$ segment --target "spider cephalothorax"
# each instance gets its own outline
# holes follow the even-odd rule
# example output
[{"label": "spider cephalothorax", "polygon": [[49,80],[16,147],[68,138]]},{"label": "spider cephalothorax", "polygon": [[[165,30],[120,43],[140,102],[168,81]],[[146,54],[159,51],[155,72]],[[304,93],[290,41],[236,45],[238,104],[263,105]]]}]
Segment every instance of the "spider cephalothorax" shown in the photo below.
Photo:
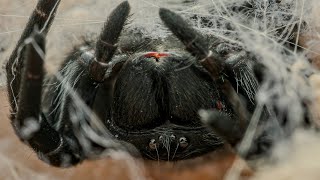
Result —
[{"label": "spider cephalothorax", "polygon": [[[231,45],[227,45],[212,35],[203,35],[192,28],[182,17],[167,9],[160,9],[160,18],[173,34],[165,38],[151,38],[142,37],[137,30],[123,30],[130,8],[128,2],[121,3],[110,15],[96,43],[87,43],[70,55],[56,74],[43,80],[44,37],[48,31],[60,0],[40,0],[16,48],[12,54],[7,65],[9,95],[13,113],[12,122],[18,136],[38,153],[41,158],[56,166],[66,166],[76,164],[107,149],[116,149],[125,146],[129,152],[132,144],[145,158],[167,160],[179,160],[201,155],[222,147],[225,143],[216,133],[200,122],[198,111],[202,109],[211,109],[210,118],[214,119],[213,129],[233,146],[241,139],[248,124],[248,120],[255,106],[254,97],[258,85],[250,66],[256,60],[245,51],[234,57],[229,52],[237,50]],[[27,135],[24,130],[32,122],[36,123],[35,128]],[[110,134],[115,138],[120,144],[110,140]],[[268,113],[263,113],[262,119],[266,119]],[[33,31],[36,24],[40,30]],[[260,151],[258,141],[256,153]],[[101,124],[97,123],[96,119],[100,120]],[[99,136],[98,141],[94,137]]]}]

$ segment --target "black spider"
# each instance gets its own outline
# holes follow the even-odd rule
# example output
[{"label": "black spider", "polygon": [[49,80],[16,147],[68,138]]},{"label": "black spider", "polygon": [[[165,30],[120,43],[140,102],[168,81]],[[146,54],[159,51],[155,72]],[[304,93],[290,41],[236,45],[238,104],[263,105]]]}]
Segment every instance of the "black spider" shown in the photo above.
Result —
[{"label": "black spider", "polygon": [[[241,139],[247,127],[249,117],[255,107],[254,97],[258,84],[251,67],[255,62],[255,58],[244,51],[242,56],[235,58],[229,58],[229,52],[235,50],[230,46],[222,45],[216,37],[201,34],[194,29],[181,17],[168,9],[160,9],[160,18],[173,35],[165,39],[151,39],[144,37],[136,30],[122,32],[130,9],[128,2],[121,3],[110,15],[96,43],[88,43],[75,51],[66,60],[57,74],[44,80],[43,61],[45,46],[45,38],[58,6],[60,0],[40,0],[7,64],[8,91],[12,110],[11,120],[17,135],[37,152],[40,158],[55,166],[67,166],[77,164],[83,160],[102,153],[106,149],[124,148],[131,152],[133,145],[143,157],[151,159],[172,160],[180,160],[202,155],[224,146],[224,139],[232,145],[236,145]],[[199,109],[211,109],[209,124],[222,138],[206,126],[202,124],[198,113]],[[271,142],[258,139],[252,154],[266,152],[261,147]],[[88,124],[103,140],[90,139]],[[103,125],[95,123],[93,114],[86,107],[90,108],[101,121]],[[238,82],[243,72],[249,85]],[[111,133],[120,143],[107,141]],[[165,52],[157,52],[160,46],[165,48]],[[107,128],[109,133],[103,133],[103,127]],[[264,113],[261,119],[268,117],[268,113]],[[36,25],[41,31],[33,30]],[[84,101],[85,106],[78,106]],[[78,96],[82,101],[76,101]]]}]

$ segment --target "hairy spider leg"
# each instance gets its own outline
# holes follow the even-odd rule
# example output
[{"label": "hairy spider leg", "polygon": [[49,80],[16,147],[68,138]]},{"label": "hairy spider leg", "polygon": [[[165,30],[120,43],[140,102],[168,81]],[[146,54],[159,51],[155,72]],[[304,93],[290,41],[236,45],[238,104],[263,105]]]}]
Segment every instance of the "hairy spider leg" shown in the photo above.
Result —
[{"label": "hairy spider leg", "polygon": [[55,166],[67,166],[71,164],[77,164],[80,160],[80,156],[74,148],[78,148],[78,146],[71,146],[67,139],[50,125],[41,111],[41,102],[42,86],[44,74],[43,65],[43,60],[45,53],[45,40],[43,35],[36,31],[31,37],[32,41],[26,44],[25,56],[21,59],[24,63],[23,71],[21,75],[22,79],[19,94],[19,99],[16,118],[12,120],[13,127],[21,140],[32,147],[38,154],[39,158]]},{"label": "hairy spider leg", "polygon": [[108,68],[108,64],[113,56],[117,48],[116,43],[117,43],[122,30],[129,15],[130,9],[129,3],[126,1],[124,1],[113,11],[109,17],[108,21],[106,22],[102,31],[97,41],[96,46],[96,60],[91,63],[89,71],[91,76],[94,80],[98,82],[102,82],[104,79],[105,73]]},{"label": "hairy spider leg", "polygon": [[[77,151],[71,150],[69,144],[65,138],[49,124],[45,117],[41,112],[41,97],[43,78],[44,74],[43,67],[43,58],[45,54],[45,37],[50,27],[53,20],[60,1],[61,0],[42,0],[39,1],[30,18],[21,36],[6,65],[8,91],[12,114],[11,119],[13,127],[20,139],[25,143],[30,145],[38,154],[39,158],[55,166],[64,166],[65,159],[65,155],[68,155],[70,164],[77,164],[80,160],[78,154],[72,153]],[[40,28],[40,32],[37,30],[33,30]]]},{"label": "hairy spider leg", "polygon": [[[45,36],[49,30],[59,4],[61,0],[42,0],[39,1],[30,18],[21,36],[6,65],[9,101],[11,106],[11,119],[13,127],[21,140],[31,146],[38,154],[40,158],[54,165],[61,166],[63,160],[61,156],[68,154],[69,160],[76,164],[79,161],[75,154],[71,153],[70,148],[63,137],[54,129],[50,126],[41,112],[40,108],[41,104],[41,97],[43,74],[43,60],[45,45]],[[35,27],[39,28],[42,32],[34,32]]]},{"label": "hairy spider leg", "polygon": [[[117,43],[122,30],[130,11],[130,6],[128,2],[124,1],[113,10],[109,16],[96,43],[96,52],[95,57],[83,58],[78,56],[76,62],[68,59],[69,67],[80,67],[78,68],[73,68],[77,71],[72,74],[65,74],[62,76],[79,76],[76,85],[73,87],[80,96],[89,107],[92,107],[102,120],[106,117],[106,109],[111,106],[112,102],[113,85],[116,77],[125,61],[114,62],[113,64],[109,63],[111,60],[117,47],[115,44]],[[63,111],[60,118],[61,120],[66,119],[70,119],[70,109],[71,101],[70,97],[66,97],[65,102],[62,106]],[[98,99],[93,103],[97,94],[102,98]],[[105,77],[107,71],[111,70],[111,72]],[[74,81],[77,77],[73,77]]]},{"label": "hairy spider leg", "polygon": [[[54,166],[64,167],[76,164],[87,158],[87,155],[81,147],[75,135],[67,135],[67,132],[51,125],[46,118],[48,115],[42,113],[41,108],[41,102],[43,78],[44,74],[43,67],[43,60],[45,53],[45,37],[49,29],[60,1],[42,0],[38,3],[29,20],[25,29],[6,66],[9,96],[12,112],[11,120],[16,133],[23,142],[31,146],[38,154],[39,158]],[[87,100],[96,93],[97,85],[102,78],[98,79],[92,77],[103,77],[102,72],[110,68],[112,71],[106,79],[104,85],[112,84],[114,78],[121,68],[123,63],[112,64],[112,67],[104,63],[111,60],[115,50],[115,45],[129,13],[129,5],[127,0],[118,6],[111,14],[105,26],[99,41],[107,46],[98,47],[98,58],[102,63],[91,60],[85,65],[80,57],[71,63],[75,63],[85,71],[81,76],[77,84],[74,88],[86,104],[90,106],[92,102]],[[65,102],[59,115],[59,120],[63,119],[70,122],[70,112],[72,109],[70,97],[66,97]],[[122,23],[117,22],[122,15]],[[109,105],[110,96],[105,103]],[[108,55],[103,54],[101,51],[105,51]],[[55,81],[62,81],[56,77]],[[37,31],[36,25],[41,31]],[[96,76],[96,72],[102,76]],[[110,49],[108,45],[114,46]],[[108,97],[110,94],[108,90],[107,95]],[[74,129],[70,131],[75,131],[78,129]],[[98,62],[94,66],[94,62]],[[96,68],[97,71],[92,70]]]},{"label": "hairy spider leg", "polygon": [[[113,56],[117,48],[116,44],[118,43],[119,37],[129,15],[130,11],[130,6],[128,2],[124,1],[112,12],[104,26],[102,30],[96,43],[95,59],[90,63],[89,68],[89,75],[95,82],[100,83],[99,86],[101,87],[96,94],[100,98],[96,100],[92,107],[97,115],[102,119],[108,116],[105,110],[110,108],[112,104],[114,83],[115,82],[115,78],[122,67],[124,63],[124,61],[117,62],[116,64],[110,64],[111,59]],[[105,73],[110,66],[112,66],[112,70],[108,77],[105,77]]]},{"label": "hairy spider leg", "polygon": [[21,36],[6,65],[7,80],[8,94],[12,112],[11,119],[15,119],[15,115],[17,110],[17,103],[19,99],[19,92],[21,79],[21,75],[23,66],[23,56],[21,56],[25,50],[24,45],[25,47],[25,40],[30,37],[36,25],[41,30],[43,35],[46,35],[48,31],[55,16],[56,11],[61,0],[40,0],[31,15],[27,24]]}]

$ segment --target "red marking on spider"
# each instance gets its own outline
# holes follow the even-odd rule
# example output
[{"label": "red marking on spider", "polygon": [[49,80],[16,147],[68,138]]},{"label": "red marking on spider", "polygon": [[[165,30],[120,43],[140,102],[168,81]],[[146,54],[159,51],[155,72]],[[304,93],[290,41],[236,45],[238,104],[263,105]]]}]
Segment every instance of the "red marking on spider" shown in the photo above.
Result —
[{"label": "red marking on spider", "polygon": [[167,53],[152,52],[149,52],[144,55],[146,58],[153,58],[151,57],[155,58],[157,61],[162,57],[166,57],[170,55]]}]

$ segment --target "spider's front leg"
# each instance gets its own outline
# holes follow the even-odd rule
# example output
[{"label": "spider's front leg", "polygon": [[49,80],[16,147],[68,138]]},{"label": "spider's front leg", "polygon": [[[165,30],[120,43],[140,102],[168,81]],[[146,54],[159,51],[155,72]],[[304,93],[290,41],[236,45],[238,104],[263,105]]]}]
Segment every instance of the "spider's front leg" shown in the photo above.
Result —
[{"label": "spider's front leg", "polygon": [[[43,68],[43,61],[45,45],[44,37],[47,33],[54,18],[60,0],[40,0],[35,9],[30,17],[26,27],[21,36],[7,63],[6,67],[9,99],[11,107],[11,117],[12,124],[17,134],[22,141],[30,145],[34,150],[38,152],[38,155],[53,165],[59,166],[63,166],[63,155],[67,155],[71,164],[75,164],[79,162],[79,156],[73,152],[68,144],[67,139],[63,138],[57,131],[50,126],[41,112],[40,108],[41,103],[42,80],[44,75]],[[36,32],[32,35],[33,31],[36,26],[41,30]]]},{"label": "spider's front leg", "polygon": [[41,111],[41,104],[42,84],[44,75],[43,66],[43,62],[45,45],[45,41],[43,35],[36,31],[33,36],[31,36],[32,41],[26,44],[25,56],[22,59],[24,62],[23,72],[21,74],[21,81],[19,95],[19,99],[16,116],[12,121],[12,124],[17,134],[21,140],[32,147],[38,154],[40,158],[55,166],[68,166],[80,162],[81,156],[78,150],[79,147],[70,145],[70,140],[62,135],[51,126]]},{"label": "spider's front leg", "polygon": [[[57,125],[56,128],[68,134],[74,133],[77,137],[87,148],[83,148],[83,152],[87,159],[95,156],[107,148],[120,149],[118,142],[106,145],[95,141],[97,139],[91,137],[83,130],[79,130],[84,122],[91,125],[98,120],[104,121],[109,114],[107,113],[112,104],[113,86],[115,79],[126,59],[124,58],[113,60],[113,56],[117,47],[116,45],[122,30],[129,15],[130,9],[129,3],[126,1],[119,5],[113,10],[104,26],[96,43],[95,55],[92,50],[87,50],[80,52],[76,52],[74,57],[67,59],[62,68],[59,72],[57,78],[53,80],[53,84],[58,84],[58,86],[53,85],[51,90],[56,89],[57,98],[50,103],[51,108],[48,112],[49,119]],[[106,136],[102,139],[110,140],[108,133],[102,128],[103,124],[93,130],[100,136]],[[93,110],[97,117],[91,115]],[[90,112],[84,109],[90,107]],[[77,116],[71,116],[77,113]],[[77,101],[80,99],[82,102]],[[56,112],[55,114],[50,112]]]},{"label": "spider's front leg", "polygon": [[[75,132],[79,129],[73,129],[66,131],[56,126],[51,120],[46,119],[51,116],[41,111],[41,98],[44,74],[43,69],[45,42],[45,36],[48,31],[58,5],[60,1],[45,0],[41,0],[34,11],[20,39],[7,64],[7,76],[9,96],[12,112],[11,120],[14,128],[21,140],[32,147],[38,154],[40,158],[52,165],[57,166],[68,166],[76,164],[88,157],[76,136]],[[97,44],[97,58],[93,61],[89,61],[83,69],[88,70],[81,76],[78,85],[74,87],[80,98],[85,100],[88,96],[92,97],[92,93],[96,87],[96,83],[104,81],[104,73],[109,67],[113,70],[109,78],[114,77],[121,66],[121,63],[111,67],[109,63],[114,53],[116,43],[129,13],[130,8],[128,2],[124,2],[117,7],[111,14],[106,24]],[[72,105],[67,102],[71,99],[67,96],[60,111],[54,112],[58,122],[70,122],[70,110],[72,110]],[[32,34],[32,31],[36,25],[41,29],[40,32],[36,31]],[[62,81],[58,72],[56,82]],[[55,92],[51,91],[48,95],[54,96]],[[78,74],[72,74],[72,76],[78,76]],[[86,102],[88,106],[91,103]],[[81,64],[78,60],[76,63]]]},{"label": "spider's front leg", "polygon": [[21,78],[22,69],[24,64],[24,56],[23,56],[25,49],[26,42],[31,35],[33,31],[35,26],[36,26],[40,29],[41,33],[45,36],[49,30],[52,22],[55,16],[56,11],[61,0],[40,0],[32,13],[26,26],[21,36],[6,65],[7,81],[8,92],[12,113],[11,119],[15,119],[15,115],[17,111],[17,106],[19,99],[19,93]]}]

